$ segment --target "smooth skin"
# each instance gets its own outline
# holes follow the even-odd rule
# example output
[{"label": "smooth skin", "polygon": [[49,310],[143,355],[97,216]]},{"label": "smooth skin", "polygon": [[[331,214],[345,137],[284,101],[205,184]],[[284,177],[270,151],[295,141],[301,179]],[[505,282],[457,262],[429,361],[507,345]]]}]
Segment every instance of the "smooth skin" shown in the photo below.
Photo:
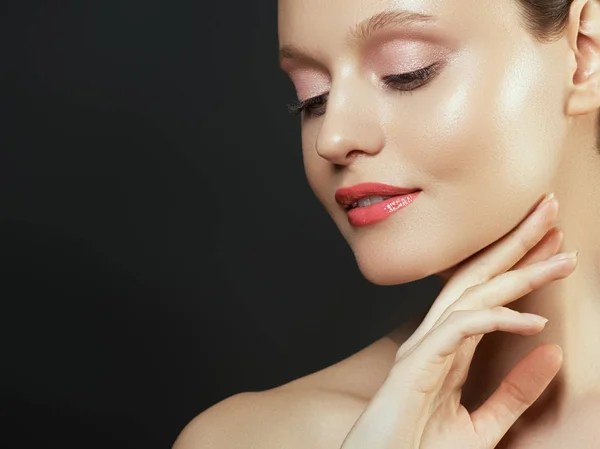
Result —
[{"label": "smooth skin", "polygon": [[[552,43],[537,42],[523,27],[513,0],[279,0],[279,33],[282,69],[290,78],[301,101],[327,94],[314,115],[303,113],[301,123],[304,166],[310,186],[347,241],[365,278],[378,285],[396,285],[437,274],[446,284],[427,314],[400,328],[337,364],[267,391],[240,393],[214,405],[189,423],[176,441],[175,448],[339,449],[359,446],[368,438],[370,449],[408,445],[427,447],[492,447],[516,449],[597,448],[600,437],[600,200],[600,156],[595,146],[595,129],[600,103],[600,0],[573,0],[564,34]],[[416,202],[380,223],[359,229],[349,225],[345,211],[334,201],[335,189],[371,181],[423,189]],[[384,11],[407,9],[438,17],[437,25],[390,25],[351,39],[349,32]],[[430,81],[406,94],[382,82],[388,76],[420,69],[435,63],[439,69]],[[569,258],[538,270],[554,254],[578,250],[577,269]],[[549,318],[544,328],[521,322],[524,312]],[[547,192],[554,192],[561,208],[553,201],[532,215],[532,210]],[[411,423],[409,432],[397,433],[403,422]],[[377,432],[381,446],[373,445],[373,432]]]},{"label": "smooth skin", "polygon": [[[319,429],[310,414],[318,413],[320,420],[333,411],[344,414],[343,408],[351,403],[340,399],[333,408],[313,400],[306,408],[307,390],[290,388],[234,396],[210,408],[190,423],[175,442],[174,449],[243,448],[315,448],[370,449],[437,448],[494,448],[515,422],[540,396],[560,369],[563,358],[561,347],[553,344],[540,345],[516,364],[487,402],[471,414],[461,404],[461,391],[475,350],[483,335],[497,331],[529,336],[539,333],[545,326],[538,315],[517,312],[505,306],[527,293],[570,275],[576,268],[576,257],[568,253],[556,253],[562,242],[562,232],[555,224],[559,205],[555,198],[545,198],[522,223],[510,233],[458,267],[453,273],[422,323],[396,351],[395,360],[382,384],[369,402],[360,406],[361,411],[354,421],[348,419],[341,425],[330,418],[329,432]],[[282,424],[282,405],[287,415]]]},{"label": "smooth skin", "polygon": [[[557,201],[551,200],[542,204],[531,217],[502,243],[487,250],[473,263],[457,272],[447,285],[472,281],[482,276],[488,280],[470,286],[449,306],[428,332],[423,325],[399,348],[394,365],[384,383],[355,424],[342,445],[342,449],[375,448],[432,448],[481,449],[494,448],[526,409],[534,403],[557,373],[562,363],[562,349],[555,345],[544,345],[537,348],[516,364],[491,397],[473,413],[469,413],[461,403],[461,393],[476,346],[484,334],[496,331],[510,332],[522,335],[531,335],[542,331],[546,320],[538,315],[518,312],[504,306],[524,295],[553,281],[567,277],[576,267],[576,254],[560,253],[539,262],[532,262],[557,248],[547,240],[532,253],[535,244],[545,236],[544,227],[539,225],[550,212],[555,215]],[[513,268],[525,255],[529,256],[529,264]],[[427,322],[435,318],[435,312],[430,311]],[[436,301],[443,302],[444,296],[440,295]]]}]

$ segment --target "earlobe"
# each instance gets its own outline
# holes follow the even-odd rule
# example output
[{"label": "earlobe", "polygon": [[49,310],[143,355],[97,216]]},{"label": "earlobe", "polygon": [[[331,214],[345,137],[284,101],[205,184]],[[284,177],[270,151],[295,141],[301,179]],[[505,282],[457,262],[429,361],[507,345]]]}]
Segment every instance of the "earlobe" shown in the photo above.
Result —
[{"label": "earlobe", "polygon": [[573,74],[570,96],[567,107],[568,114],[574,116],[593,112],[600,108],[600,0],[575,0],[571,6],[568,25],[566,30],[569,44],[575,58],[575,70]]}]

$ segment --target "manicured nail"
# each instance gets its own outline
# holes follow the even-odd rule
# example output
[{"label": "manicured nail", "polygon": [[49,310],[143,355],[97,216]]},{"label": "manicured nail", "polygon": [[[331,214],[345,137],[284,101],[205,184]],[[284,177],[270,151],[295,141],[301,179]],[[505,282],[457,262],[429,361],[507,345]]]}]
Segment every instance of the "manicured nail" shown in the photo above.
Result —
[{"label": "manicured nail", "polygon": [[521,316],[527,320],[536,324],[538,324],[545,325],[548,321],[548,319],[538,315],[534,314],[525,313],[521,313]]},{"label": "manicured nail", "polygon": [[540,204],[540,206],[541,206],[551,201],[555,196],[554,192],[550,192],[552,193],[547,194],[543,200]]},{"label": "manicured nail", "polygon": [[554,261],[558,260],[571,259],[575,259],[578,255],[578,251],[572,251],[574,252],[560,253],[555,255],[548,260]]}]

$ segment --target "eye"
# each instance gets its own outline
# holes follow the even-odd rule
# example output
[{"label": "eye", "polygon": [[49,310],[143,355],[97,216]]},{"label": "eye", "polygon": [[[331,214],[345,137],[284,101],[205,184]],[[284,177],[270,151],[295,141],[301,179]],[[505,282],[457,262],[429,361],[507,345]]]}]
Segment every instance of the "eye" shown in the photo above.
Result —
[{"label": "eye", "polygon": [[[438,62],[431,65],[414,71],[400,74],[389,75],[383,78],[383,84],[400,91],[409,92],[414,90],[426,84],[438,72],[439,66]],[[317,117],[324,114],[326,103],[329,93],[310,98],[304,101],[288,105],[289,112],[293,114],[299,114],[303,112],[309,117]]]},{"label": "eye", "polygon": [[437,72],[439,64],[435,63],[427,67],[419,69],[415,71],[402,74],[398,74],[386,76],[382,81],[385,85],[401,91],[412,91],[426,84]]},{"label": "eye", "polygon": [[288,111],[293,114],[300,114],[303,110],[309,117],[316,117],[324,114],[325,110],[325,105],[329,94],[326,93],[321,95],[314,97],[308,99],[297,103],[288,105]]}]

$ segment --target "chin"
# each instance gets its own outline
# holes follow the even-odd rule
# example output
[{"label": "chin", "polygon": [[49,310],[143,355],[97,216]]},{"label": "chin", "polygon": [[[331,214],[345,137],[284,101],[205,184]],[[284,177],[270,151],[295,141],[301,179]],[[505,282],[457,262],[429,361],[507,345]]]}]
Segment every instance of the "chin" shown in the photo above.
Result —
[{"label": "chin", "polygon": [[[340,228],[353,252],[359,269],[364,277],[371,283],[383,286],[398,285],[412,282],[436,275],[444,279],[452,275],[458,266],[511,231],[522,221],[527,212],[524,208],[528,207],[529,201],[523,206],[511,204],[500,207],[492,207],[482,202],[480,207],[486,211],[471,215],[468,220],[464,220],[466,207],[430,212],[424,201],[420,208],[407,209],[404,219],[392,219],[367,229],[352,229],[340,222]],[[442,221],[438,220],[439,215],[446,218]]]},{"label": "chin", "polygon": [[373,270],[366,269],[361,265],[359,263],[359,268],[366,280],[376,285],[383,286],[388,286],[404,284],[422,279],[428,276],[420,274],[412,270],[407,271],[406,269],[391,271],[393,270]]},{"label": "chin", "polygon": [[428,246],[409,250],[385,246],[386,250],[380,249],[374,252],[371,246],[367,248],[354,247],[353,250],[358,267],[363,276],[370,282],[376,285],[387,286],[404,284],[416,281],[432,276],[439,276],[444,282],[452,275],[461,263],[480,249],[483,245],[472,246],[472,242],[465,247],[455,246],[445,251],[437,251],[432,247]]},{"label": "chin", "polygon": [[405,260],[390,260],[380,255],[367,255],[355,253],[356,262],[361,273],[368,281],[376,285],[387,286],[404,284],[420,280],[436,274],[445,268],[441,266],[435,266],[429,261],[421,260],[417,257],[406,257]]}]

